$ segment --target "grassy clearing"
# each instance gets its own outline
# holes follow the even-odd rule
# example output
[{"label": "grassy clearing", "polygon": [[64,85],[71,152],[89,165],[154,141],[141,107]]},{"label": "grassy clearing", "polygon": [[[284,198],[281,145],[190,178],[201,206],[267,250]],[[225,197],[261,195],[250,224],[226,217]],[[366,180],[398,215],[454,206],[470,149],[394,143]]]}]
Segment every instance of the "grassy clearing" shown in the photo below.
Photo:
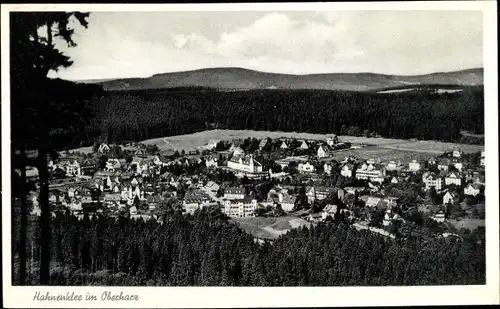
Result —
[{"label": "grassy clearing", "polygon": [[262,217],[234,218],[232,219],[238,226],[248,233],[255,237],[267,239],[275,239],[289,231],[289,230],[303,226],[310,226],[310,223],[302,219],[295,217],[287,216],[289,217]]},{"label": "grassy clearing", "polygon": [[[238,130],[211,130],[191,134],[151,139],[144,141],[145,144],[156,144],[160,149],[185,150],[195,149],[201,146],[208,144],[210,140],[227,140],[251,138],[295,138],[300,139],[323,140],[326,138],[326,134],[299,133],[294,132]],[[472,145],[449,143],[434,141],[415,141],[399,139],[377,138],[358,137],[348,136],[340,136],[340,141],[362,144],[375,145],[381,148],[431,154],[431,155],[438,154],[458,148],[465,152],[474,152],[484,150],[484,146],[480,145]]]}]

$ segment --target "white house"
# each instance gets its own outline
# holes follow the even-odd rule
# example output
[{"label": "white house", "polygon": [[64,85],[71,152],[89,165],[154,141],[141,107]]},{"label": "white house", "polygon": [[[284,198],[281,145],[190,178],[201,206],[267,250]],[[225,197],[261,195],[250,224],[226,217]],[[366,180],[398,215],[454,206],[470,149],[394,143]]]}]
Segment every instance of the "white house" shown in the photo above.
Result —
[{"label": "white house", "polygon": [[327,163],[326,162],[323,166],[323,170],[325,174],[330,175],[333,169],[333,166],[331,164]]},{"label": "white house", "polygon": [[217,167],[218,165],[218,158],[212,157],[209,157],[205,158],[205,164],[207,168]]},{"label": "white house", "polygon": [[233,169],[239,171],[250,173],[262,173],[262,164],[253,158],[253,155],[247,155],[243,157],[240,156],[236,157],[233,156],[228,162],[228,168]]},{"label": "white house", "polygon": [[334,135],[330,136],[328,136],[326,140],[327,145],[329,146],[333,146],[338,143],[339,143],[339,141],[338,136]]},{"label": "white house", "polygon": [[459,197],[457,193],[450,191],[448,191],[444,194],[443,199],[443,205],[445,205],[449,203],[453,204],[454,202],[458,201],[458,197]]},{"label": "white house", "polygon": [[419,171],[421,168],[421,163],[416,160],[411,160],[413,161],[409,162],[409,170],[413,172]]},{"label": "white house", "polygon": [[233,151],[233,157],[244,156],[245,154],[245,153],[241,147],[237,146],[236,146]]},{"label": "white house", "polygon": [[330,153],[328,147],[324,145],[320,145],[317,151],[317,154],[318,158],[325,158],[330,156]]},{"label": "white house", "polygon": [[111,158],[107,160],[106,165],[105,167],[107,171],[111,172],[115,172],[121,169],[121,164],[119,159],[117,159]]},{"label": "white house", "polygon": [[353,177],[354,166],[350,163],[347,163],[342,166],[340,174],[343,176],[348,178]]},{"label": "white house", "polygon": [[286,141],[282,141],[281,146],[280,144],[280,149],[288,149],[289,147]]},{"label": "white house", "polygon": [[301,146],[298,148],[305,150],[309,149],[309,147],[306,141],[304,141],[306,140],[302,141]]},{"label": "white house", "polygon": [[385,204],[382,198],[371,196],[369,196],[366,201],[365,204],[365,206],[373,208],[376,207],[381,207],[385,206]]},{"label": "white house", "polygon": [[81,168],[79,162],[75,160],[71,161],[67,161],[60,165],[63,166],[66,172],[66,176],[80,176],[81,174]]},{"label": "white house", "polygon": [[475,196],[476,196],[481,193],[481,191],[483,187],[481,184],[475,183],[471,183],[473,184],[470,184],[464,188],[464,195]]},{"label": "white house", "polygon": [[308,162],[304,163],[299,163],[297,167],[298,171],[301,173],[310,173],[315,172],[315,166]]},{"label": "white house", "polygon": [[447,174],[445,178],[445,185],[449,185],[454,184],[458,186],[461,186],[462,184],[462,177],[460,173],[458,172],[452,171]]},{"label": "white house", "polygon": [[443,182],[441,177],[440,177],[434,173],[424,173],[423,176],[423,181],[425,185],[425,189],[427,190],[431,190],[429,189],[433,188],[437,191],[439,191],[441,190],[443,186]]},{"label": "white house", "polygon": [[397,162],[392,160],[388,162],[386,166],[386,170],[390,171],[394,171],[399,169],[399,166]]},{"label": "white house", "polygon": [[325,206],[321,214],[322,218],[322,220],[327,220],[325,219],[329,216],[333,219],[338,210],[338,206],[336,205],[330,204]]},{"label": "white house", "polygon": [[235,199],[244,199],[245,197],[245,189],[243,188],[237,188],[229,187],[224,190],[224,199],[230,200]]},{"label": "white house", "polygon": [[105,143],[101,143],[99,147],[98,148],[98,152],[101,153],[107,153],[110,149],[110,147]]}]

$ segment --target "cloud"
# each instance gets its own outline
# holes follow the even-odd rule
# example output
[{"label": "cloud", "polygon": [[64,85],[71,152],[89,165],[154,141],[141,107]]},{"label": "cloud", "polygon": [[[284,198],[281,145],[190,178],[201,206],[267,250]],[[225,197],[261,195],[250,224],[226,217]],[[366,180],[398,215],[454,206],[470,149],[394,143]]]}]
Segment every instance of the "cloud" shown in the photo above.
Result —
[{"label": "cloud", "polygon": [[[350,11],[338,12],[276,12],[267,14],[247,12],[198,12],[194,15],[182,15],[174,12],[153,14],[149,13],[120,13],[92,14],[88,29],[77,33],[78,48],[67,49],[67,54],[75,60],[75,65],[58,73],[61,77],[70,79],[145,76],[164,72],[188,70],[209,67],[236,66],[265,71],[298,74],[336,72],[371,72],[395,74],[418,74],[436,71],[449,71],[482,65],[482,21],[480,12],[438,11]],[[209,27],[205,25],[210,16],[214,21]]]}]

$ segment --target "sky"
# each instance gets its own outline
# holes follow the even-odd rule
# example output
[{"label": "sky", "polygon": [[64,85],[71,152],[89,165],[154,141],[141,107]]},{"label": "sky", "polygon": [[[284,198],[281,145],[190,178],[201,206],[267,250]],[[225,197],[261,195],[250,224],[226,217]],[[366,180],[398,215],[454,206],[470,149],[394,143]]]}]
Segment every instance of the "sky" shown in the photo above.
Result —
[{"label": "sky", "polygon": [[483,66],[483,52],[482,13],[473,11],[386,11],[344,11],[222,12],[90,12],[88,28],[76,27],[74,39],[79,46],[71,48],[60,42],[56,45],[75,61],[70,68],[52,72],[50,76],[73,80],[135,77],[146,77],[158,73],[173,72],[215,67],[239,67],[267,72],[295,74],[354,72],[366,72],[407,75],[458,70]]}]

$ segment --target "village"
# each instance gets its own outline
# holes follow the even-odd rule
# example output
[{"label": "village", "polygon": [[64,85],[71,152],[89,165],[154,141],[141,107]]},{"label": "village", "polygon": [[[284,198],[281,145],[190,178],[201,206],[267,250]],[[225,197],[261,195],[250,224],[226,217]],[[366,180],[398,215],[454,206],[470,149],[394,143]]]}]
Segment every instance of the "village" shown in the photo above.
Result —
[{"label": "village", "polygon": [[[214,140],[195,150],[182,151],[160,150],[156,145],[137,143],[122,145],[95,144],[92,153],[62,152],[48,163],[51,180],[49,187],[49,200],[53,214],[70,212],[80,218],[86,213],[91,216],[98,213],[108,216],[163,220],[164,213],[178,209],[189,216],[204,208],[215,208],[232,218],[293,216],[315,223],[325,221],[344,221],[364,229],[369,228],[391,236],[404,226],[419,224],[430,234],[449,235],[441,224],[469,220],[484,220],[485,171],[484,166],[484,152],[467,154],[457,149],[427,160],[393,161],[382,162],[376,158],[347,157],[339,162],[331,156],[346,149],[365,147],[340,141],[336,135],[330,135],[324,140],[307,140],[268,138],[225,141]],[[33,206],[31,212],[33,216],[39,215],[37,182],[33,180],[34,186],[28,198]],[[26,175],[36,181],[37,168],[29,168]]]}]

